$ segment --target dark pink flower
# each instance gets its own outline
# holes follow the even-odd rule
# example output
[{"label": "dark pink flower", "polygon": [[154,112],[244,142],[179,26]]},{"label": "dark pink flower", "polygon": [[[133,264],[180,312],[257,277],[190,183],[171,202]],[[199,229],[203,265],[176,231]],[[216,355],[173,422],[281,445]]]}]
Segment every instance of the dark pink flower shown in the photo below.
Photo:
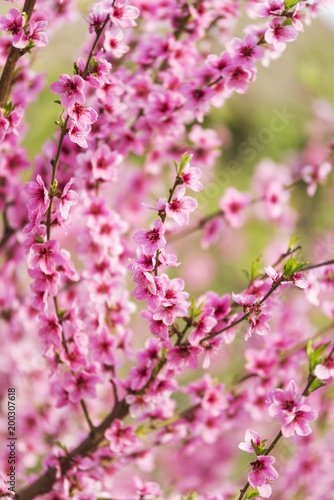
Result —
[{"label": "dark pink flower", "polygon": [[97,112],[91,107],[86,107],[76,102],[67,109],[69,115],[77,126],[84,129],[89,125],[93,123],[97,120],[98,116]]},{"label": "dark pink flower", "polygon": [[175,369],[180,374],[185,366],[192,369],[196,369],[198,365],[198,359],[200,355],[203,351],[203,349],[199,347],[187,345],[183,345],[174,347],[167,352],[166,357],[168,361],[168,366]]},{"label": "dark pink flower", "polygon": [[219,206],[223,213],[225,219],[231,227],[238,228],[243,224],[245,218],[244,215],[244,209],[250,204],[251,200],[249,193],[243,193],[232,187],[226,189],[224,195],[219,202]]},{"label": "dark pink flower", "polygon": [[62,194],[60,196],[60,201],[59,210],[64,220],[68,219],[70,207],[77,203],[77,194],[74,190],[70,189],[71,185],[73,184],[74,180],[72,177],[69,182],[64,186]]},{"label": "dark pink flower", "polygon": [[235,62],[240,64],[247,68],[252,69],[256,61],[262,57],[263,53],[263,48],[258,45],[258,39],[256,36],[249,34],[243,39],[233,38],[229,44],[229,48],[233,51],[236,57]]},{"label": "dark pink flower", "polygon": [[270,22],[270,26],[266,32],[264,36],[267,43],[272,44],[277,51],[280,52],[284,51],[287,42],[295,40],[297,38],[298,34],[297,30],[292,26],[288,26],[284,25],[284,18],[276,17]]},{"label": "dark pink flower", "polygon": [[29,42],[33,42],[33,44],[37,47],[43,47],[47,45],[48,43],[48,39],[45,30],[47,26],[47,22],[45,21],[36,21],[36,22],[32,20],[29,24],[26,34],[28,38]]},{"label": "dark pink flower", "polygon": [[139,230],[134,233],[133,238],[136,243],[141,246],[145,252],[150,253],[155,253],[159,249],[163,248],[166,244],[166,241],[164,237],[165,229],[164,224],[157,218],[153,223],[153,229],[149,230]]},{"label": "dark pink flower", "polygon": [[67,260],[64,256],[59,249],[59,243],[55,240],[50,240],[41,244],[37,243],[31,246],[30,251],[27,258],[28,267],[31,269],[40,269],[43,273],[48,274],[52,274],[56,270],[56,266],[63,266],[67,264]]},{"label": "dark pink flower", "polygon": [[[139,16],[140,12],[138,8],[134,6],[128,4],[128,0],[118,0],[115,6],[111,7],[110,17],[111,21],[117,26],[123,28],[127,28],[132,27],[137,25],[135,21]],[[106,1],[105,8],[112,4]]]},{"label": "dark pink flower", "polygon": [[285,438],[289,437],[294,436],[295,433],[300,436],[306,436],[312,433],[312,429],[308,423],[316,419],[318,415],[317,411],[313,410],[307,405],[303,404],[300,409],[296,411],[291,415],[285,418],[281,428],[282,433]]},{"label": "dark pink flower", "polygon": [[49,194],[42,179],[39,174],[36,178],[36,182],[29,182],[24,186],[24,190],[28,195],[27,205],[29,210],[32,212],[36,212],[41,215],[45,213],[50,205],[50,201]]},{"label": "dark pink flower", "polygon": [[276,16],[280,16],[284,10],[285,8],[284,1],[282,0],[271,0],[262,3],[258,3],[255,7],[256,13],[257,13],[259,17],[269,17],[274,15]]},{"label": "dark pink flower", "polygon": [[158,483],[150,481],[144,483],[140,478],[136,476],[134,478],[136,490],[136,494],[139,495],[140,499],[145,500],[153,500],[158,499],[162,495],[162,491]]},{"label": "dark pink flower", "polygon": [[120,419],[115,419],[108,430],[105,433],[105,437],[109,442],[110,449],[116,454],[123,454],[127,452],[129,453],[137,447],[138,441],[132,426],[126,426]]},{"label": "dark pink flower", "polygon": [[87,122],[84,126],[80,127],[78,125],[73,119],[70,119],[68,129],[68,136],[70,140],[74,143],[78,144],[79,146],[83,148],[87,148],[88,146],[86,139],[86,137],[89,133],[91,131],[91,127]]},{"label": "dark pink flower", "polygon": [[56,94],[60,96],[61,103],[64,107],[68,107],[73,106],[77,103],[80,104],[84,104],[85,100],[84,89],[84,80],[79,76],[75,74],[72,78],[66,74],[61,74],[58,80],[50,85],[50,89]]},{"label": "dark pink flower", "polygon": [[24,33],[23,28],[25,23],[25,19],[23,15],[16,9],[14,8],[9,10],[6,16],[0,16],[0,30],[7,32],[13,35],[12,43],[14,47],[21,49],[25,47],[28,43],[28,39]]},{"label": "dark pink flower", "polygon": [[5,137],[10,125],[9,121],[5,118],[4,119],[3,111],[4,110],[0,109],[0,143],[2,143],[5,138]]},{"label": "dark pink flower", "polygon": [[187,225],[189,222],[189,213],[193,212],[197,207],[198,203],[193,197],[184,196],[186,187],[182,186],[176,192],[171,202],[166,204],[165,210],[167,215],[172,218],[180,225]]},{"label": "dark pink flower", "polygon": [[247,89],[250,82],[253,81],[255,75],[253,70],[249,66],[247,67],[240,63],[236,62],[234,64],[228,67],[222,71],[223,76],[227,79],[227,87],[232,90],[235,90],[236,92],[241,94],[246,92]]},{"label": "dark pink flower", "polygon": [[275,463],[275,458],[271,456],[259,455],[255,461],[251,462],[252,469],[248,475],[248,480],[250,484],[253,488],[257,488],[259,492],[262,497],[266,498],[270,497],[271,493],[271,487],[267,481],[274,480],[278,478],[278,474],[276,470],[272,464]]},{"label": "dark pink flower", "polygon": [[69,400],[73,403],[78,403],[81,399],[90,398],[96,398],[96,392],[95,385],[99,382],[99,378],[96,374],[85,369],[77,372],[74,374],[67,372],[64,375],[63,387],[68,393]]}]

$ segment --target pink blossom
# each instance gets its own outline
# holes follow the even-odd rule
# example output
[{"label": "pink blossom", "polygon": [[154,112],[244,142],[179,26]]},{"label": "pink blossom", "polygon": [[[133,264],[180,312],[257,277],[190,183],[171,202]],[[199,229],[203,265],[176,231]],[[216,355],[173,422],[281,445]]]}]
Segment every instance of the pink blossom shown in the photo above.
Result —
[{"label": "pink blossom", "polygon": [[285,8],[284,1],[282,0],[270,0],[262,3],[258,3],[255,7],[256,12],[259,17],[269,17],[273,15],[277,16],[281,15]]},{"label": "pink blossom", "polygon": [[48,39],[45,30],[47,26],[47,22],[45,21],[36,21],[36,22],[32,20],[29,24],[26,34],[30,43],[31,41],[35,46],[40,48],[46,46],[48,43]]},{"label": "pink blossom", "polygon": [[36,178],[36,182],[30,182],[25,185],[24,190],[28,195],[27,206],[31,212],[36,212],[41,215],[45,213],[50,205],[50,201],[49,194],[42,179],[39,174]]},{"label": "pink blossom", "polygon": [[114,351],[116,343],[115,338],[110,334],[106,328],[103,328],[102,332],[91,337],[90,340],[90,346],[91,352],[95,359],[101,363],[106,365],[113,366],[115,363]]},{"label": "pink blossom", "polygon": [[291,278],[293,282],[295,285],[296,286],[301,289],[304,289],[308,287],[308,281],[307,281],[305,273],[301,272],[296,272],[298,273],[294,273]]},{"label": "pink blossom", "polygon": [[65,220],[68,218],[69,214],[70,207],[77,203],[77,194],[74,190],[70,189],[71,185],[74,183],[74,179],[72,177],[69,182],[64,186],[62,193],[60,196],[60,203],[59,208],[61,215]]},{"label": "pink blossom", "polygon": [[64,375],[63,387],[68,393],[69,400],[73,403],[78,403],[81,399],[90,398],[96,398],[96,391],[95,386],[99,381],[99,377],[93,372],[89,371],[86,369],[78,372],[73,375],[67,371]]},{"label": "pink blossom", "polygon": [[153,229],[149,230],[139,230],[134,233],[133,238],[136,243],[142,246],[144,251],[148,253],[155,253],[159,249],[163,248],[166,244],[166,241],[164,237],[165,229],[164,224],[157,218],[153,223]]},{"label": "pink blossom", "polygon": [[62,329],[57,317],[55,314],[41,314],[39,317],[40,324],[41,326],[39,331],[39,335],[42,339],[47,348],[51,344],[57,347],[59,347],[61,343],[61,333]]},{"label": "pink blossom", "polygon": [[111,182],[115,182],[117,178],[117,174],[121,163],[123,158],[123,156],[115,152],[110,150],[106,144],[102,144],[93,154],[91,159],[92,169],[92,174],[95,180],[102,181]]},{"label": "pink blossom", "polygon": [[[139,17],[140,13],[139,9],[135,6],[129,5],[127,0],[118,0],[116,5],[111,8],[110,17],[111,21],[117,26],[124,28],[128,28],[132,27],[136,25],[135,19]],[[110,3],[111,2],[106,2],[105,9]]]},{"label": "pink blossom", "polygon": [[51,273],[45,273],[38,269],[29,269],[29,275],[34,279],[34,283],[32,285],[32,289],[36,292],[47,292],[53,297],[57,296],[58,291],[58,287],[60,280],[60,275],[56,270]]},{"label": "pink blossom", "polygon": [[203,349],[199,347],[187,345],[183,345],[174,347],[167,352],[166,357],[168,361],[168,366],[175,369],[180,374],[184,366],[192,369],[196,369],[198,365],[198,358],[203,351]]},{"label": "pink blossom", "polygon": [[245,67],[251,69],[253,68],[256,61],[262,57],[263,53],[263,48],[258,45],[258,39],[254,35],[248,34],[243,40],[238,38],[233,38],[229,44],[229,48],[233,51],[236,56],[236,63],[240,63]]},{"label": "pink blossom", "polygon": [[196,192],[200,192],[203,188],[202,184],[199,180],[201,176],[201,171],[199,168],[191,167],[189,162],[183,170],[181,176],[181,178],[184,184],[190,189]]},{"label": "pink blossom", "polygon": [[214,356],[217,355],[220,350],[221,346],[224,342],[228,343],[223,337],[222,335],[216,335],[216,336],[209,339],[203,339],[201,342],[201,348],[202,348],[204,352],[204,356],[202,365],[203,369],[208,369]]},{"label": "pink blossom", "polygon": [[264,268],[266,274],[271,278],[273,283],[277,283],[281,278],[282,277],[282,273],[278,272],[271,266],[268,266]]},{"label": "pink blossom", "polygon": [[199,316],[193,324],[196,328],[190,332],[188,339],[191,345],[198,345],[203,338],[214,329],[218,322],[213,316],[214,312],[214,308],[210,309],[212,310],[208,309]]},{"label": "pink blossom", "polygon": [[284,422],[281,428],[284,437],[289,437],[294,436],[295,433],[300,436],[306,436],[312,433],[312,429],[308,423],[316,419],[318,415],[317,411],[313,410],[307,405],[303,404],[301,408],[294,413],[288,417],[284,419]]},{"label": "pink blossom", "polygon": [[93,123],[97,120],[98,116],[97,112],[91,107],[86,107],[76,101],[73,105],[69,106],[68,110],[68,115],[72,118],[73,122],[80,128],[85,129],[89,125]]},{"label": "pink blossom", "polygon": [[238,446],[239,448],[240,449],[248,453],[255,453],[254,449],[253,444],[257,447],[261,447],[260,446],[262,442],[261,436],[256,432],[250,429],[247,429],[245,435],[245,442],[241,442]]},{"label": "pink blossom", "polygon": [[48,274],[52,274],[56,270],[56,266],[62,266],[67,264],[67,260],[64,256],[59,250],[59,243],[55,240],[49,240],[42,244],[37,243],[31,246],[30,251],[27,260],[29,269],[40,269],[43,273]]},{"label": "pink blossom", "polygon": [[180,303],[176,302],[177,303],[171,302],[166,301],[159,306],[158,306],[153,315],[153,319],[156,321],[162,321],[165,325],[170,326],[175,322],[177,318],[184,317],[186,316],[189,308],[189,304],[184,301]]},{"label": "pink blossom", "polygon": [[284,187],[281,182],[273,180],[267,184],[263,199],[265,203],[268,214],[271,219],[278,219],[282,215],[284,206],[290,198],[290,194]]},{"label": "pink blossom", "polygon": [[135,395],[131,394],[125,397],[126,402],[129,406],[129,412],[132,417],[138,420],[143,420],[146,416],[154,410],[154,405],[150,398],[146,395]]},{"label": "pink blossom", "polygon": [[224,195],[219,202],[219,206],[223,213],[225,219],[232,227],[237,228],[243,224],[244,220],[243,210],[250,204],[251,199],[248,193],[241,193],[236,189],[231,187],[226,189]]},{"label": "pink blossom", "polygon": [[325,359],[322,363],[317,365],[315,368],[314,373],[317,378],[321,380],[327,380],[331,377],[334,377],[334,357],[330,357]]},{"label": "pink blossom", "polygon": [[278,474],[276,470],[273,466],[275,462],[275,458],[271,456],[259,455],[256,460],[251,463],[252,468],[248,475],[248,480],[250,484],[253,488],[257,488],[259,492],[262,497],[266,498],[270,497],[271,493],[271,488],[267,481],[274,480],[278,478]]},{"label": "pink blossom", "polygon": [[291,379],[285,390],[281,389],[275,389],[269,392],[268,402],[271,403],[268,410],[270,416],[278,418],[278,419],[282,425],[281,430],[284,437],[288,437],[292,436],[296,433],[302,436],[308,435],[312,432],[309,422],[317,418],[317,413],[304,403],[306,397],[298,395],[295,382]]},{"label": "pink blossom", "polygon": [[88,22],[89,24],[89,31],[90,33],[97,32],[101,29],[107,17],[107,13],[100,2],[93,5],[89,14]]},{"label": "pink blossom", "polygon": [[27,45],[28,39],[24,33],[23,28],[25,23],[25,19],[23,15],[18,10],[14,8],[9,10],[6,16],[0,16],[0,30],[5,31],[12,34],[13,38],[12,42],[13,46],[17,48],[22,49]]},{"label": "pink blossom", "polygon": [[157,499],[162,495],[162,491],[158,483],[150,481],[144,483],[139,477],[135,476],[134,479],[135,484],[136,488],[136,494],[139,495],[141,500],[153,500]]},{"label": "pink blossom", "polygon": [[239,63],[236,63],[230,66],[226,67],[222,72],[223,76],[227,79],[227,85],[229,89],[232,89],[241,94],[246,92],[249,84],[254,78],[255,75],[252,69],[245,67]]},{"label": "pink blossom", "polygon": [[116,27],[112,27],[111,29],[106,32],[103,46],[106,51],[111,53],[115,58],[121,58],[124,54],[128,52],[129,46],[122,42],[124,38],[124,32],[120,28]]},{"label": "pink blossom", "polygon": [[79,127],[77,123],[72,119],[70,119],[68,127],[68,134],[69,138],[72,142],[77,144],[81,147],[83,148],[87,148],[88,146],[86,139],[86,137],[89,133],[91,130],[91,126],[87,123],[86,123],[82,126]]},{"label": "pink blossom", "polygon": [[73,106],[77,103],[82,105],[85,101],[84,88],[84,80],[79,76],[75,74],[72,78],[66,74],[61,74],[58,80],[50,85],[50,89],[55,93],[60,96],[61,103],[64,107],[68,107]]},{"label": "pink blossom", "polygon": [[324,183],[332,169],[331,163],[325,161],[325,162],[319,164],[315,166],[309,165],[304,166],[301,170],[301,176],[304,181],[307,185],[307,192],[309,196],[314,196],[318,185]]},{"label": "pink blossom", "polygon": [[278,17],[271,19],[270,26],[264,36],[267,43],[272,44],[277,51],[280,52],[284,51],[286,44],[285,42],[293,41],[297,38],[298,34],[297,30],[292,26],[285,26],[283,23],[285,19]]},{"label": "pink blossom", "polygon": [[214,94],[214,92],[211,88],[203,86],[204,87],[200,87],[195,83],[184,84],[181,90],[182,94],[186,97],[185,109],[190,109],[195,112],[196,119],[201,123],[204,117],[208,112],[210,108],[210,101]]},{"label": "pink blossom", "polygon": [[2,143],[5,138],[5,137],[10,125],[8,120],[4,117],[2,108],[1,110],[0,108],[0,143]]},{"label": "pink blossom", "polygon": [[112,452],[116,454],[120,454],[129,453],[136,448],[138,441],[134,432],[134,428],[131,426],[126,426],[120,419],[115,419],[109,428],[105,433],[105,438],[109,441],[109,445]]},{"label": "pink blossom", "polygon": [[181,186],[176,191],[171,202],[167,203],[165,209],[167,216],[172,218],[180,225],[187,225],[189,222],[189,213],[193,212],[197,207],[198,203],[193,197],[184,196],[186,187]]},{"label": "pink blossom", "polygon": [[134,391],[142,389],[149,380],[151,376],[152,372],[152,370],[147,364],[142,364],[135,366],[130,369],[129,377],[130,385],[131,389]]}]

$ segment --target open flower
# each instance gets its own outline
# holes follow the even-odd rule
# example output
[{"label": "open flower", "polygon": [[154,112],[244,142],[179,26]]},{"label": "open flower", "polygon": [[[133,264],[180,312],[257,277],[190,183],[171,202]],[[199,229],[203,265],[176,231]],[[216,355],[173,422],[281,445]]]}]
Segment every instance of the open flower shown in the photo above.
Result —
[{"label": "open flower", "polygon": [[250,484],[253,488],[257,488],[259,492],[262,497],[266,498],[270,497],[271,493],[271,487],[268,481],[274,480],[278,478],[278,474],[276,470],[272,464],[275,463],[275,458],[271,456],[259,455],[256,460],[251,463],[252,468],[248,475],[248,480]]}]

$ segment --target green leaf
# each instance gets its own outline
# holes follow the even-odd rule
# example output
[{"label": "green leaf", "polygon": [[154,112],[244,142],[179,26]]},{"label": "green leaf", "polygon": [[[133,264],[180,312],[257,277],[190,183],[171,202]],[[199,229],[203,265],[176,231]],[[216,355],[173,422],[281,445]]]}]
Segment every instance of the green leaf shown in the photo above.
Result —
[{"label": "green leaf", "polygon": [[292,236],[290,239],[288,247],[288,251],[294,250],[293,249],[298,240],[302,239],[301,238],[296,236]]},{"label": "green leaf", "polygon": [[186,152],[181,157],[180,164],[177,173],[178,175],[182,175],[183,171],[185,168],[190,162],[193,156],[193,155]]},{"label": "green leaf", "polygon": [[302,0],[285,0],[285,7],[288,11],[290,9],[299,3]]},{"label": "green leaf", "polygon": [[248,492],[246,497],[244,498],[247,500],[259,497],[259,493],[257,489],[253,489]]},{"label": "green leaf", "polygon": [[250,272],[244,269],[242,269],[242,271],[250,283],[251,282],[255,280],[255,279],[261,275],[261,267],[260,263],[262,255],[259,255],[252,263]]},{"label": "green leaf", "polygon": [[301,254],[297,255],[299,256],[295,256],[291,255],[287,261],[285,263],[283,270],[283,274],[286,279],[290,279],[293,275],[294,274],[299,271],[309,263],[306,261],[300,261]]},{"label": "green leaf", "polygon": [[185,497],[182,497],[182,500],[194,500],[196,498],[197,494],[196,492],[193,492],[189,494]]},{"label": "green leaf", "polygon": [[306,350],[309,361],[310,371],[311,374],[313,374],[314,370],[317,365],[322,363],[323,360],[321,356],[324,352],[330,343],[331,342],[328,342],[324,344],[319,345],[316,349],[313,348],[312,343],[312,339],[309,339],[307,343]]},{"label": "green leaf", "polygon": [[260,269],[261,268],[260,263],[262,255],[260,255],[252,262],[251,269],[251,281],[253,281],[261,274]]},{"label": "green leaf", "polygon": [[320,345],[316,348],[314,352],[316,356],[317,359],[317,361],[326,349],[330,343],[331,342],[327,342],[327,343]]},{"label": "green leaf", "polygon": [[308,395],[312,394],[311,393],[324,386],[326,386],[326,383],[325,383],[320,380],[316,378],[312,383],[308,389],[307,394]]},{"label": "green leaf", "polygon": [[205,302],[206,301],[201,302],[197,307],[196,302],[196,298],[192,297],[191,300],[191,307],[190,311],[191,319],[195,319],[201,314],[203,306]]},{"label": "green leaf", "polygon": [[12,102],[8,102],[8,104],[7,102],[4,108],[4,118],[6,118],[10,115],[13,110],[14,106],[13,106]]}]

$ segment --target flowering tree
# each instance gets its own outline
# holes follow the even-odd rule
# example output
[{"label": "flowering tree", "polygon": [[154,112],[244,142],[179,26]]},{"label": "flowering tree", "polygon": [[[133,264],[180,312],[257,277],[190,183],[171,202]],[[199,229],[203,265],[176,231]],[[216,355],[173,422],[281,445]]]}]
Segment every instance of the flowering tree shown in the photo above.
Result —
[{"label": "flowering tree", "polygon": [[[333,282],[334,261],[328,234],[323,236],[328,251],[324,259],[301,256],[303,243],[293,236],[298,215],[290,204],[295,190],[301,188],[303,197],[312,197],[330,174],[333,150],[334,114],[330,107],[318,107],[309,141],[283,166],[266,159],[255,166],[251,189],[244,193],[229,185],[220,195],[219,205],[206,212],[198,206],[219,156],[222,139],[205,118],[235,93],[244,94],[257,75],[257,65],[277,58],[315,16],[323,2],[249,0],[243,5],[237,0],[120,0],[92,2],[85,16],[89,35],[71,74],[63,73],[52,84],[57,131],[32,162],[22,144],[28,129],[24,111],[43,89],[43,75],[34,73],[30,62],[62,23],[70,23],[78,10],[73,0],[26,0],[0,17],[2,74],[0,82],[0,208],[2,213],[0,306],[2,435],[0,497],[17,499],[132,500],[166,499],[233,500],[275,498],[331,500],[333,488],[333,405],[330,378],[334,376],[334,347],[331,337],[334,313]],[[225,293],[217,287],[192,297],[183,277],[177,249],[187,258],[189,236],[200,231],[203,250],[244,225],[253,216],[277,228],[279,241],[266,249],[265,265],[258,259],[249,266],[243,288]],[[246,14],[250,20],[240,39],[234,33],[238,19]],[[274,116],[273,129],[287,118],[281,113]]]}]

